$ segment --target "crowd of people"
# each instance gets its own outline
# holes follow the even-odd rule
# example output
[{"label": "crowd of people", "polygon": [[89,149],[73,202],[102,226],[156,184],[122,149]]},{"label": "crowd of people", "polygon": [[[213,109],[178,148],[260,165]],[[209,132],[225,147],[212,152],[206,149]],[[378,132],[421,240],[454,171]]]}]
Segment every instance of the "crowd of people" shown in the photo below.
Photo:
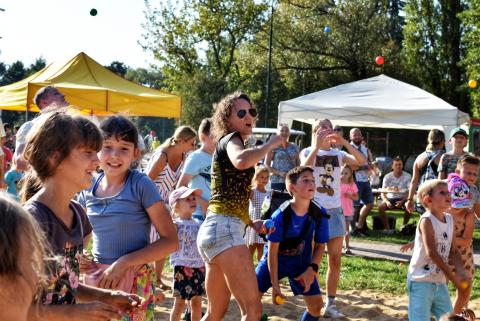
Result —
[{"label": "crowd of people", "polygon": [[[56,88],[48,86],[39,90],[33,99],[42,112],[35,119],[22,125],[14,135],[10,127],[1,134],[4,147],[12,153],[10,165],[4,150],[4,185],[11,197],[0,195],[2,222],[0,226],[0,272],[2,320],[70,320],[72,315],[84,320],[153,320],[155,303],[164,299],[166,291],[171,290],[175,299],[169,320],[180,320],[184,310],[189,320],[221,320],[226,315],[232,294],[239,307],[243,320],[260,320],[262,316],[261,298],[271,288],[272,304],[281,305],[285,299],[279,281],[287,277],[293,294],[303,296],[306,307],[300,321],[315,321],[320,317],[341,318],[346,316],[336,306],[342,254],[352,254],[349,244],[350,234],[361,237],[368,234],[367,218],[374,205],[371,177],[379,176],[371,152],[364,144],[361,129],[353,128],[345,140],[340,128],[327,119],[318,120],[312,130],[312,145],[300,151],[289,141],[290,129],[285,123],[279,125],[277,134],[261,145],[250,147],[245,144],[255,125],[257,110],[248,96],[238,91],[224,97],[217,103],[212,117],[202,120],[198,132],[190,126],[179,126],[172,136],[160,145],[153,131],[144,140],[133,123],[123,116],[110,116],[98,125],[80,115],[68,110],[66,98]],[[427,148],[415,161],[412,175],[405,173],[401,157],[393,158],[392,171],[383,178],[378,211],[386,234],[394,233],[386,214],[391,209],[403,209],[406,225],[414,209],[421,214],[414,242],[404,246],[402,250],[414,249],[408,273],[409,320],[426,320],[453,312],[453,316],[461,314],[468,305],[474,272],[472,240],[475,216],[480,217],[480,192],[475,188],[480,160],[464,151],[469,136],[462,128],[455,128],[448,137],[453,150],[445,154],[445,137],[443,131],[431,130]],[[325,306],[319,284],[319,268],[326,249],[328,253]],[[134,168],[142,156],[142,143],[153,152],[144,173]],[[289,199],[265,217],[274,195],[273,190],[284,193]],[[168,257],[173,270],[173,286],[164,282],[163,268]],[[457,295],[452,306],[446,284],[449,279],[456,287]],[[207,310],[202,312],[202,298],[207,298]]]}]

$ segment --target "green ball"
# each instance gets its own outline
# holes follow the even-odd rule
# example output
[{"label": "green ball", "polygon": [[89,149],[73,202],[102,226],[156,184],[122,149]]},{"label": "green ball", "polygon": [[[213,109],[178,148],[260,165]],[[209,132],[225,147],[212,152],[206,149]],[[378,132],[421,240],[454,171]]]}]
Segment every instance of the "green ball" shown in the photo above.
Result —
[{"label": "green ball", "polygon": [[90,15],[92,16],[96,16],[97,14],[97,10],[94,8],[90,10]]}]

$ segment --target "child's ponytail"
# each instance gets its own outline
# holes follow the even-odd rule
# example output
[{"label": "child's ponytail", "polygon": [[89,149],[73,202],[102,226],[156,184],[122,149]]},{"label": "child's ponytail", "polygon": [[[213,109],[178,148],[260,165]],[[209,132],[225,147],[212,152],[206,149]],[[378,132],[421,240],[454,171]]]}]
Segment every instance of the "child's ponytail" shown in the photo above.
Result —
[{"label": "child's ponytail", "polygon": [[25,203],[42,188],[42,183],[40,179],[38,177],[33,169],[30,169],[26,174],[20,181],[19,183],[20,187],[20,201],[21,203]]}]

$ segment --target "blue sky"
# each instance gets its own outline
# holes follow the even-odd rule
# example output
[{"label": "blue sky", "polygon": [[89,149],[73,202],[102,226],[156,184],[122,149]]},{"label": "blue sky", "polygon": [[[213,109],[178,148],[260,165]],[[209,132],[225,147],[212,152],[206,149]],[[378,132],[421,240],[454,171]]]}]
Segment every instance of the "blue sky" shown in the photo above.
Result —
[{"label": "blue sky", "polygon": [[[49,62],[74,56],[82,50],[100,63],[106,65],[115,60],[121,61],[132,67],[147,67],[153,60],[150,54],[144,51],[138,44],[143,31],[141,25],[145,20],[143,12],[144,8],[144,0],[0,0],[0,6],[6,11],[0,12],[0,61],[9,64],[20,59],[24,64],[29,65],[38,57],[42,56]],[[90,11],[94,7],[99,13],[94,17],[90,16]],[[151,1],[156,7],[160,1]]]}]

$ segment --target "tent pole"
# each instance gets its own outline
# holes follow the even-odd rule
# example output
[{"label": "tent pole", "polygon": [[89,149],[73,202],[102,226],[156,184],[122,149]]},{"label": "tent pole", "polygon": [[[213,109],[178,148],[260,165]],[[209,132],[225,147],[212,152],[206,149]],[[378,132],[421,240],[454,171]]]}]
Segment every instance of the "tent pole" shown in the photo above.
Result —
[{"label": "tent pole", "polygon": [[271,79],[272,57],[272,48],[273,28],[274,6],[274,4],[275,0],[272,0],[271,7],[270,25],[269,38],[268,64],[267,71],[267,82],[265,96],[266,96],[265,109],[265,126],[267,129],[268,125],[268,110],[270,102],[270,93]]}]

